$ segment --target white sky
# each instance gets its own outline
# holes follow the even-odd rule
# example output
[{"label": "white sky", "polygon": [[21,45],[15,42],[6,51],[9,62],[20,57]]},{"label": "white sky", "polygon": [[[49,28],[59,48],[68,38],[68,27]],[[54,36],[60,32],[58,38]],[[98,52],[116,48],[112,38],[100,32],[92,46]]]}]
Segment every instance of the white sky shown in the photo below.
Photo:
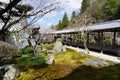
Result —
[{"label": "white sky", "polygon": [[0,2],[3,2],[8,3],[10,1],[8,0],[0,0]]}]

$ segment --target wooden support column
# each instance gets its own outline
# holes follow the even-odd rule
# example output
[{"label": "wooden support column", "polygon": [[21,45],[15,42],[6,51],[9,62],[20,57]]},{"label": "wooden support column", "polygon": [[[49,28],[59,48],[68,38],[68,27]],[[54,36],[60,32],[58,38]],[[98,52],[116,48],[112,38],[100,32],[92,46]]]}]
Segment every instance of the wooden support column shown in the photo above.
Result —
[{"label": "wooden support column", "polygon": [[100,41],[101,53],[103,53],[103,32],[101,32],[101,37]]},{"label": "wooden support column", "polygon": [[72,39],[72,33],[70,33],[69,41],[70,40],[69,44],[71,47]]},{"label": "wooden support column", "polygon": [[67,36],[65,32],[65,41],[67,41]]},{"label": "wooden support column", "polygon": [[[75,33],[75,39],[77,35],[79,33]],[[75,41],[77,44],[77,42],[76,38]]]},{"label": "wooden support column", "polygon": [[73,41],[73,33],[71,33],[71,38],[70,36],[71,40],[71,44]]},{"label": "wooden support column", "polygon": [[87,45],[89,42],[89,33],[87,33]]},{"label": "wooden support column", "polygon": [[65,42],[67,46],[68,43],[68,34],[66,32],[65,37],[66,35]]},{"label": "wooden support column", "polygon": [[[79,40],[77,38],[77,47],[79,47]],[[78,37],[79,32],[75,35]]]},{"label": "wooden support column", "polygon": [[100,32],[98,32],[98,41],[95,42],[99,42],[96,44],[101,44],[101,39]]},{"label": "wooden support column", "polygon": [[114,30],[114,35],[113,40],[112,42],[114,43],[111,44],[115,45],[116,41],[115,43],[116,39],[116,32]]},{"label": "wooden support column", "polygon": [[74,42],[74,39],[75,33],[73,33],[72,38],[72,42]]}]

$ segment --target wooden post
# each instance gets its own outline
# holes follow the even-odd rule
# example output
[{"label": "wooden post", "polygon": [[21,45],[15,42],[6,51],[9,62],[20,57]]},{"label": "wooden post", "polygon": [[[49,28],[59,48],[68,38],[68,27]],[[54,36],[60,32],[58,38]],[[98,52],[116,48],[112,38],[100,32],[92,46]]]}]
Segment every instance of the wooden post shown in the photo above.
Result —
[{"label": "wooden post", "polygon": [[116,37],[116,32],[114,30],[114,35],[113,40],[112,42],[114,43],[111,44],[115,45]]},{"label": "wooden post", "polygon": [[101,53],[103,53],[103,32],[101,32],[101,37],[100,41],[101,49]]},{"label": "wooden post", "polygon": [[67,33],[65,33],[65,45],[67,45]]},{"label": "wooden post", "polygon": [[[98,43],[96,44],[101,44],[101,39],[100,32],[98,32]],[[96,42],[97,42],[97,41],[96,40]]]},{"label": "wooden post", "polygon": [[87,44],[89,44],[89,33],[87,33]]},{"label": "wooden post", "polygon": [[[79,40],[77,38],[77,47],[79,47]],[[78,37],[79,31],[76,36]]]}]

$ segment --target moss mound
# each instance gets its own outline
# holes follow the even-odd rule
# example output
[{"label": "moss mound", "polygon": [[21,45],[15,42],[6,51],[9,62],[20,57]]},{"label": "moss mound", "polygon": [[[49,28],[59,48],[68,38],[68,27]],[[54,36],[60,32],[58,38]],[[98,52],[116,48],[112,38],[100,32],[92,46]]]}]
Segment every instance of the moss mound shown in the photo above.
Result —
[{"label": "moss mound", "polygon": [[[101,68],[96,68],[89,66],[84,65],[83,63],[87,60],[93,58],[91,59],[95,58],[96,60],[96,57],[88,56],[80,56],[80,53],[70,49],[69,50],[68,48],[66,53],[60,53],[56,55],[55,56],[55,63],[51,65],[38,65],[36,65],[40,67],[36,68],[30,67],[26,70],[22,70],[19,77],[15,80],[119,80],[118,77],[119,79],[120,71],[120,66],[116,65],[112,65],[107,67]],[[28,62],[29,62],[29,58],[28,58],[25,57],[29,57],[28,56],[24,55],[22,59],[21,57],[21,62],[22,60],[24,63],[24,65],[27,65],[28,63],[24,61],[26,59],[27,62],[27,60],[28,59]],[[38,64],[40,62],[36,63]],[[31,65],[33,64],[32,62]],[[38,56],[37,54],[36,56]],[[104,75],[104,79],[103,77]]]}]

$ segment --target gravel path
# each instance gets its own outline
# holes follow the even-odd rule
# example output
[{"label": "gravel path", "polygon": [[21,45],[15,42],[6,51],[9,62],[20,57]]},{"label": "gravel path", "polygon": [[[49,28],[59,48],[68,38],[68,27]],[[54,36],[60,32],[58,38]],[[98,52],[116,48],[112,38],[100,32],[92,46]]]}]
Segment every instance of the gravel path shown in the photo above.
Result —
[{"label": "gravel path", "polygon": [[[90,51],[90,54],[87,54],[93,56],[100,58],[104,60],[108,60],[116,63],[120,63],[120,57],[117,57],[109,55],[96,52]],[[85,50],[80,48],[76,48],[71,46],[66,46],[66,48],[69,48],[75,50],[79,52],[85,52]],[[118,58],[119,58],[119,59],[118,60]]]}]

